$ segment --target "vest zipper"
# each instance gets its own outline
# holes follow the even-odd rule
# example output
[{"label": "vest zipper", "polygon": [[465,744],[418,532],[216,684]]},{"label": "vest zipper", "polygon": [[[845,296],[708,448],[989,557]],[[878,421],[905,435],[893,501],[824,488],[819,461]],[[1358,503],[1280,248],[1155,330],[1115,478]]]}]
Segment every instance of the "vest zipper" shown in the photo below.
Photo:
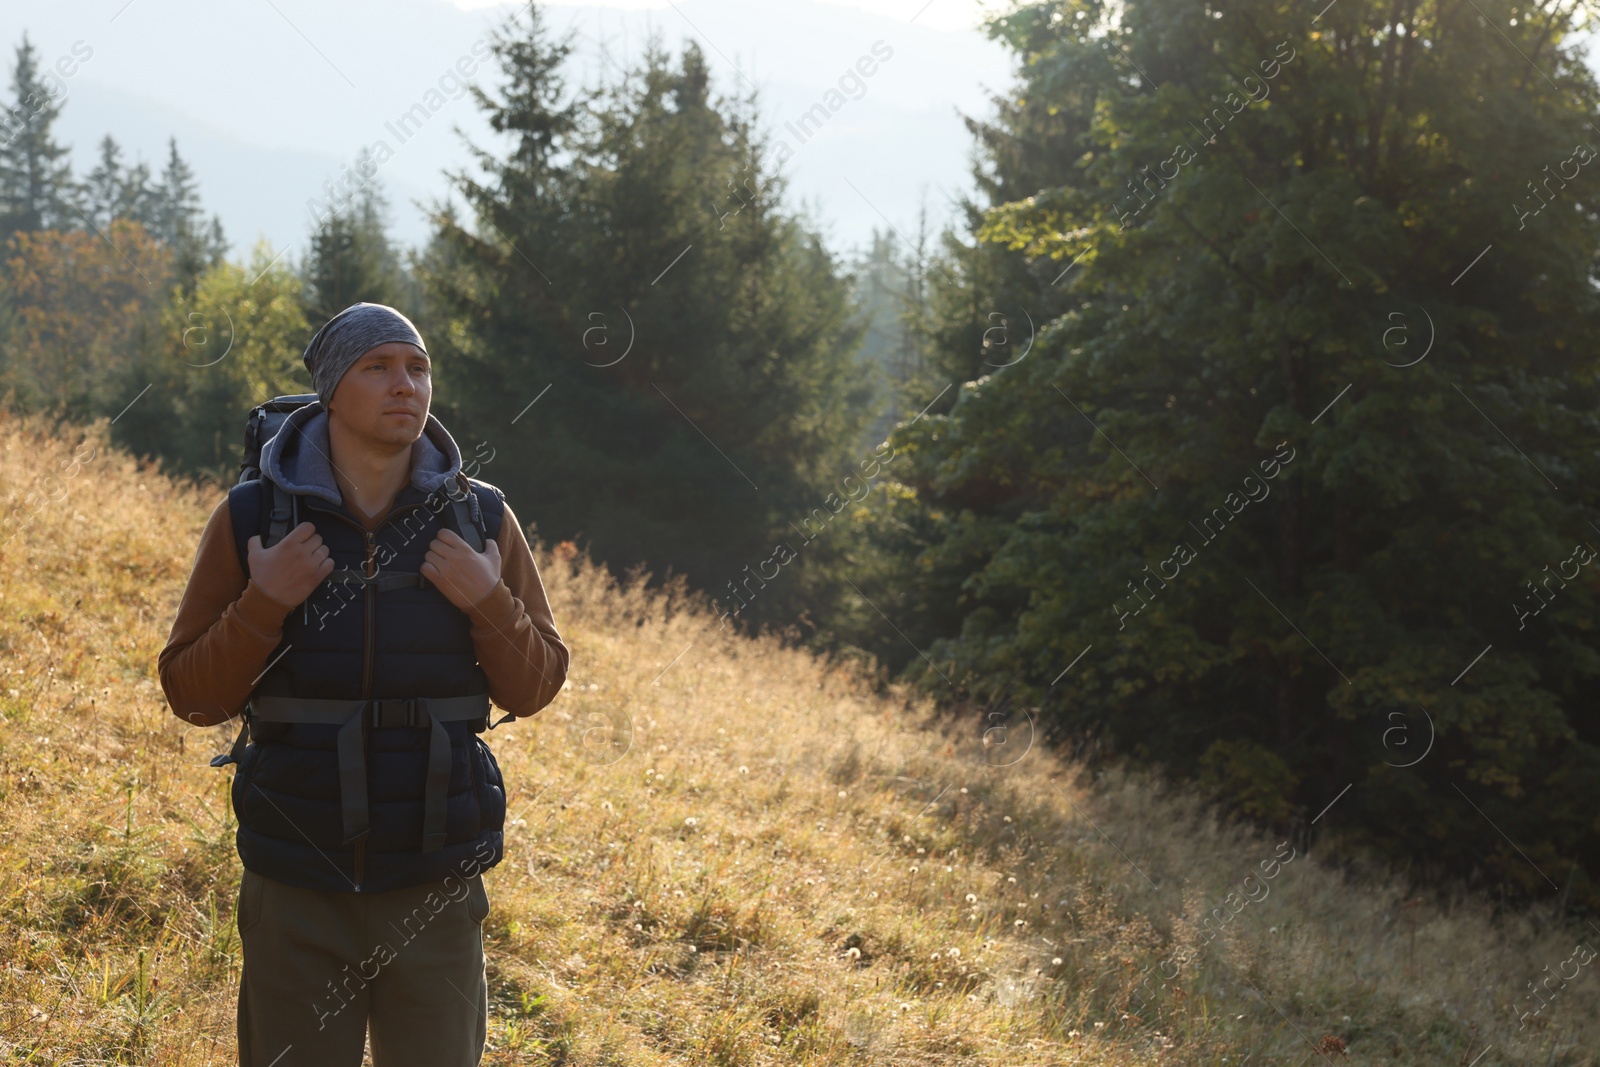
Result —
[{"label": "vest zipper", "polygon": [[[372,585],[365,585],[364,590],[364,623],[362,696],[363,700],[371,699],[374,662],[375,624],[375,594]],[[365,543],[364,575],[369,578],[374,577],[375,551],[375,531],[364,531]],[[355,844],[354,860],[355,891],[360,893],[364,872],[364,850],[366,835]],[[364,735],[363,744],[367,741]]]},{"label": "vest zipper", "polygon": [[[362,687],[363,698],[370,698],[371,694],[374,663],[373,645],[375,641],[374,587],[366,584],[364,591],[366,605],[363,656],[364,657]],[[375,532],[365,531],[365,550],[364,573],[367,578],[375,577]]]}]

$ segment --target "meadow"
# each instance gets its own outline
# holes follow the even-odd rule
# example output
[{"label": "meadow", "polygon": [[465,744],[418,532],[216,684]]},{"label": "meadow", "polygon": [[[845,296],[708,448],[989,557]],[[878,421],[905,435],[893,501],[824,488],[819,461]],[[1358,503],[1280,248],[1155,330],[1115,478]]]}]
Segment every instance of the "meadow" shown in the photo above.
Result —
[{"label": "meadow", "polygon": [[[877,680],[869,666],[721,629],[710,599],[634,570],[619,580],[572,545],[534,539],[535,553],[573,663],[566,690],[539,715],[488,734],[509,786],[505,861],[488,873],[489,1064],[769,1065],[1305,1064],[1597,1064],[1600,982],[1574,944],[1600,945],[1600,931],[1551,910],[1500,912],[1471,894],[1422,892],[1388,871],[1336,865],[1221,817],[1198,796],[1113,769],[1091,769],[1030,739],[1025,723],[990,730],[981,709],[939,710],[932,699]],[[155,670],[205,520],[224,488],[179,482],[109,446],[104,419],[86,430],[3,414],[0,421],[0,891],[0,1063],[195,1066],[232,1063],[240,948],[234,918],[240,872],[227,793],[232,771],[207,766],[235,731],[184,725],[166,707]]]}]

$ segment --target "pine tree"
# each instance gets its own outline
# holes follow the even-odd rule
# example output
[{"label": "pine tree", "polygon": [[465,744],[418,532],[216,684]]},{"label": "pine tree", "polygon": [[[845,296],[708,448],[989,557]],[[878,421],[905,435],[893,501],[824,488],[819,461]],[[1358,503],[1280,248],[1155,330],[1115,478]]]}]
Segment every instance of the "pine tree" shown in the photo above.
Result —
[{"label": "pine tree", "polygon": [[71,173],[67,147],[56,143],[51,130],[64,104],[40,77],[36,52],[25,34],[17,49],[12,81],[14,101],[0,120],[0,239],[17,230],[65,229],[82,223],[72,204],[76,191]]}]

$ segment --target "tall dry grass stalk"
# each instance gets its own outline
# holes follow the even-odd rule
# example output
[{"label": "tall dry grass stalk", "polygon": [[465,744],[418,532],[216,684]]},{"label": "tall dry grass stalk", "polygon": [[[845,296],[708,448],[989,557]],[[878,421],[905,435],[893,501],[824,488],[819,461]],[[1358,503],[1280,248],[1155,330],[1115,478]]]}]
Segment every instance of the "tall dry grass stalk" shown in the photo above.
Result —
[{"label": "tall dry grass stalk", "polygon": [[[1586,966],[1520,1027],[1529,983],[1558,971],[1583,937],[1533,913],[1493,920],[1482,902],[1417,903],[1399,883],[1346,877],[1265,837],[1224,826],[1196,800],[1123,775],[1094,782],[1014,729],[996,759],[995,735],[942,723],[929,702],[897,689],[878,695],[859,669],[719,630],[709,605],[677,584],[650,590],[639,573],[620,583],[569,546],[534,544],[572,660],[568,689],[537,717],[488,734],[509,783],[506,861],[489,874],[490,1064],[1267,1064],[1341,1059],[1400,1064],[1595,1063],[1600,978]],[[185,726],[166,708],[154,671],[206,517],[223,489],[182,485],[106,446],[106,426],[71,431],[0,415],[0,599],[0,1058],[9,1063],[206,1065],[232,1062],[240,948],[233,917],[239,874],[225,772],[206,766],[233,731]],[[1278,862],[1264,898],[1224,904],[1263,863]],[[1220,906],[1229,920],[1211,940],[1203,918]]]}]

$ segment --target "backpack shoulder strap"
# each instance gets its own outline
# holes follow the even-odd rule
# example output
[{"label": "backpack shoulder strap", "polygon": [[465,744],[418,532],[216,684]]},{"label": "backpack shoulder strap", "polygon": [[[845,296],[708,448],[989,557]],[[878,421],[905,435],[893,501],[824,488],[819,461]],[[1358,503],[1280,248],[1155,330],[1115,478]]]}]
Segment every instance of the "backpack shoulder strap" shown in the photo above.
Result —
[{"label": "backpack shoulder strap", "polygon": [[230,488],[228,498],[236,551],[243,571],[248,575],[248,542],[251,537],[259,534],[262,538],[262,547],[269,547],[284,537],[297,521],[298,500],[275,483],[263,478],[243,480]]},{"label": "backpack shoulder strap", "polygon": [[276,483],[266,479],[261,479],[270,489],[271,507],[267,517],[267,529],[262,539],[262,547],[267,548],[280,541],[298,524],[298,497],[288,493]]},{"label": "backpack shoulder strap", "polygon": [[228,500],[234,543],[241,570],[248,576],[248,542],[250,537],[260,532],[262,484],[259,479],[247,479],[232,486],[229,491]]},{"label": "backpack shoulder strap", "polygon": [[470,478],[463,473],[458,473],[455,488],[450,496],[452,517],[455,530],[475,551],[483,552],[488,539],[497,538],[504,515],[504,495],[497,487]]}]

